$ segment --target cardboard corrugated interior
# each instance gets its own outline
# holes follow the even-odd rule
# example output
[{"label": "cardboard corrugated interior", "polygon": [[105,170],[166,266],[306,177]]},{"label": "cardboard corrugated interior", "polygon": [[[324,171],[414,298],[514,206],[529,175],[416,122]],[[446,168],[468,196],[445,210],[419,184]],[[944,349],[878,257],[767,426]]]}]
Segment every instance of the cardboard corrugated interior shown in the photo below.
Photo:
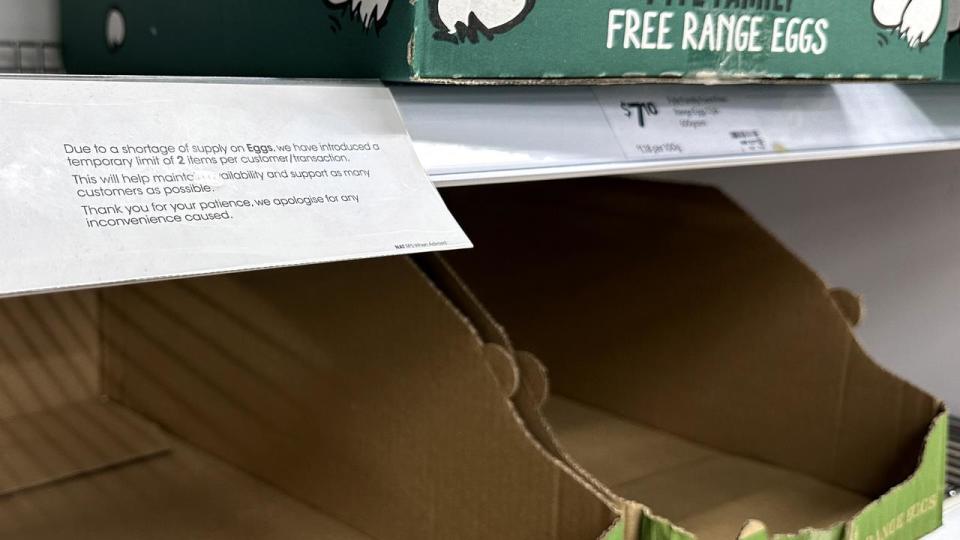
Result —
[{"label": "cardboard corrugated interior", "polygon": [[[446,190],[444,197],[477,248],[444,257],[509,333],[517,349],[533,351],[546,365],[555,394],[579,403],[553,418],[561,447],[616,494],[634,500],[708,538],[733,538],[749,517],[761,519],[775,532],[795,532],[799,517],[810,526],[825,527],[852,517],[866,504],[907,479],[916,470],[927,433],[943,409],[940,402],[877,366],[867,357],[851,332],[849,323],[820,279],[721,194],[710,188],[599,179],[585,181]],[[580,425],[563,416],[564,412],[591,420]],[[658,466],[658,451],[670,456]],[[618,436],[631,454],[613,441]]]},{"label": "cardboard corrugated interior", "polygon": [[[448,302],[409,259],[395,258],[125,287],[92,292],[4,301],[1,311],[17,310],[2,326],[2,342],[19,354],[5,356],[3,384],[37,390],[7,406],[0,437],[9,470],[31,472],[27,478],[0,475],[0,530],[20,538],[183,538],[332,539],[517,538],[596,539],[615,522],[616,512],[559,459],[540,448],[524,428],[510,402],[521,376],[507,348],[482,341],[467,319]],[[75,370],[35,368],[63,361],[72,357]],[[83,306],[85,317],[62,318],[57,311]],[[80,385],[67,376],[74,372],[89,374]],[[66,320],[80,322],[69,330]]]}]

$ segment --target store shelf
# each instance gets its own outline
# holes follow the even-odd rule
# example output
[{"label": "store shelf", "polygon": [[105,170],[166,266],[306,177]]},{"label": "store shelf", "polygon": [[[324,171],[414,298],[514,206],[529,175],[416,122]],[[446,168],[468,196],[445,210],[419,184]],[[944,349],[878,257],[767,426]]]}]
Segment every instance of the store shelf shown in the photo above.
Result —
[{"label": "store shelf", "polygon": [[[738,118],[748,118],[762,131],[768,151],[746,153],[715,150],[670,157],[654,156],[647,159],[632,159],[625,152],[591,87],[457,87],[395,86],[393,90],[425,167],[438,185],[474,184],[586,176],[644,173],[960,149],[960,86],[925,84],[842,83],[838,84],[726,86],[658,85],[614,87],[647,103],[690,92],[727,96]],[[59,0],[0,0],[0,72],[56,72],[63,69],[59,53]],[[644,135],[655,141],[673,136],[651,123]]]},{"label": "store shelf", "polygon": [[[586,176],[643,173],[960,149],[960,86],[941,84],[909,85],[867,84],[723,86],[645,85],[594,89],[587,87],[450,87],[396,86],[392,88],[424,166],[439,185],[475,184]],[[729,141],[718,140],[713,151],[672,156],[631,159],[616,136],[618,111],[604,113],[597,91],[610,101],[609,93],[660,104],[661,115],[669,99],[691,95],[723,97],[726,117],[711,127],[720,138],[725,135],[721,128],[733,118],[762,132],[765,150],[731,151]],[[649,122],[636,140],[684,140],[690,136],[675,126]],[[624,115],[623,122],[635,122]]]},{"label": "store shelf", "polygon": [[[391,87],[424,168],[438,186],[449,186],[608,175],[618,175],[847,158],[960,149],[960,85],[934,84],[901,85],[877,83],[799,85],[705,86],[656,84],[604,87],[537,87],[495,86],[474,87],[397,85]],[[669,116],[670,100],[691,98],[723,101],[720,112],[705,130],[681,129]],[[55,49],[38,42],[14,49],[0,41],[0,57],[59,59]],[[636,127],[636,117],[627,117],[617,104],[635,101],[657,104],[661,113],[641,129]],[[638,142],[656,149],[671,140],[681,144],[694,142],[681,153],[653,153],[645,157],[629,149]],[[730,135],[747,131],[758,134],[759,147],[740,148]],[[228,82],[315,84],[311,81],[283,81],[267,79],[215,79]],[[9,76],[57,78],[66,76],[35,72]],[[209,84],[211,79],[170,78],[169,81]]]},{"label": "store shelf", "polygon": [[[645,173],[960,149],[960,85],[924,84],[844,83],[828,85],[764,85],[740,86],[646,85],[601,90],[661,103],[667,97],[692,93],[728,96],[727,107],[762,131],[767,150],[747,153],[718,150],[667,157],[631,158],[616,137],[613,122],[604,114],[595,90],[587,87],[438,87],[399,85],[392,88],[425,167],[438,185],[474,184],[586,176]],[[0,72],[44,73],[63,70],[59,52],[59,9],[57,0],[0,0]],[[651,123],[642,135],[654,141],[687,137]]]}]

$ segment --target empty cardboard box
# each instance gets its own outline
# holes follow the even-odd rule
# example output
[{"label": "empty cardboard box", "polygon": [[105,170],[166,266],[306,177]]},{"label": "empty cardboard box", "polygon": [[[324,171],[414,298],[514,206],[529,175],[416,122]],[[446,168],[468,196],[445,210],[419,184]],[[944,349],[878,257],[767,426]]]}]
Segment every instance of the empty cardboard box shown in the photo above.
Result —
[{"label": "empty cardboard box", "polygon": [[[500,321],[516,347],[542,359],[545,372],[531,354],[517,353],[527,395],[517,402],[530,432],[623,510],[623,539],[756,539],[781,534],[790,539],[915,540],[940,526],[943,495],[947,417],[942,403],[878,366],[866,356],[850,328],[859,318],[859,301],[849,293],[828,290],[817,277],[720,192],[710,188],[619,180],[582,180],[447,190],[443,196],[477,248],[443,256],[456,275],[435,261],[433,272],[477,319],[487,318],[493,336]],[[553,394],[547,399],[547,372]]]},{"label": "empty cardboard box", "polygon": [[469,322],[439,293],[408,258],[394,258],[5,300],[0,310],[0,538],[41,540],[80,539],[329,540],[598,538],[619,515],[563,462],[540,448],[524,428],[509,399],[519,379],[505,348],[482,342]]},{"label": "empty cardboard box", "polygon": [[[449,259],[514,334],[517,346],[443,260],[394,258],[230,275],[0,301],[0,538],[107,540],[202,538],[206,540],[501,540],[666,540],[732,538],[755,540],[770,533],[819,526],[799,539],[903,540],[916,538],[939,525],[945,470],[946,420],[940,403],[877,367],[862,354],[849,329],[859,304],[849,295],[830,296],[817,279],[737,209],[712,190],[599,181],[449,193],[481,250]],[[524,349],[538,353],[549,368],[555,392],[548,402],[546,370]]]}]

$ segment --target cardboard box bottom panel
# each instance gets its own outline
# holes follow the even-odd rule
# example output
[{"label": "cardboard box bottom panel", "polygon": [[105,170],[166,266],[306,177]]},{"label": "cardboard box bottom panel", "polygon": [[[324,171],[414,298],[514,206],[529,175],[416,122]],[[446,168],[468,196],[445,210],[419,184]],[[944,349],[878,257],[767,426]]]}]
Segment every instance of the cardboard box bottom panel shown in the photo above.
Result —
[{"label": "cardboard box bottom panel", "polygon": [[[267,539],[312,540],[320,538],[332,540],[371,540],[367,536],[311,507],[207,454],[180,442],[168,440],[162,453],[112,466],[78,477],[44,485],[8,497],[0,503],[0,537],[39,540],[88,539],[105,540],[202,538],[206,540]],[[63,456],[73,455],[78,446],[63,445]],[[85,415],[104,417],[104,410],[94,414],[89,408]],[[98,404],[101,409],[118,409],[116,405]],[[132,439],[124,442],[134,445],[140,441]],[[34,450],[48,446],[35,443]],[[115,410],[106,415],[120,414]]]},{"label": "cardboard box bottom panel", "polygon": [[735,539],[744,527],[746,517],[761,517],[770,531],[787,532],[810,528],[824,529],[849,520],[870,503],[870,498],[787,469],[725,453],[564,398],[555,396],[549,400],[544,412],[560,443],[577,463],[615,493],[629,500],[640,501],[658,514],[703,539]]}]

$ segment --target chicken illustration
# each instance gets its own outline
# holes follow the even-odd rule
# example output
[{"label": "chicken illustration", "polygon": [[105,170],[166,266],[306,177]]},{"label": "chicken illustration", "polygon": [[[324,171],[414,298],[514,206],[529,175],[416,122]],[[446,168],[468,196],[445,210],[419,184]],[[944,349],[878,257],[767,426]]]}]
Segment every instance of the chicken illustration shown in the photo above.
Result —
[{"label": "chicken illustration", "polygon": [[[942,12],[942,0],[874,0],[873,5],[874,18],[879,25],[893,29],[912,47],[918,48],[926,44],[935,33],[940,23]],[[956,4],[958,0],[951,0],[951,3]]]},{"label": "chicken illustration", "polygon": [[389,9],[392,0],[325,0],[329,5],[336,8],[347,10],[351,16],[359,20],[366,29],[382,26],[386,20],[386,15]]},{"label": "chicken illustration", "polygon": [[494,35],[504,33],[522,22],[534,6],[535,0],[430,0],[434,25],[439,29],[435,36],[438,39],[456,42],[467,40],[476,43],[481,35],[493,40]]}]

